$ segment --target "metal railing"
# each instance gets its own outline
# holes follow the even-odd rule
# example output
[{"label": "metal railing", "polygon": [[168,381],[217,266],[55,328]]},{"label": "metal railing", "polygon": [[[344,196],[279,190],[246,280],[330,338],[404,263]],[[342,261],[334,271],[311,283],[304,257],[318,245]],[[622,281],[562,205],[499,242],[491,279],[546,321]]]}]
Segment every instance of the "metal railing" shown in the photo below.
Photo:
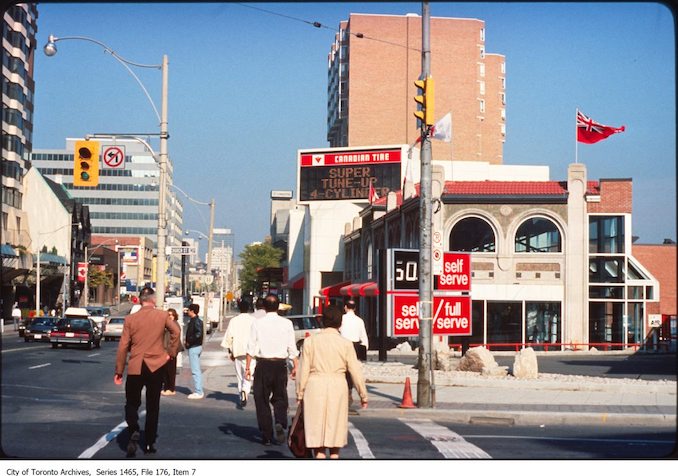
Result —
[{"label": "metal railing", "polygon": [[[594,347],[600,350],[608,351],[609,350],[622,350],[633,349],[637,351],[641,348],[648,347],[648,344],[634,343],[608,342],[574,343],[565,343],[561,342],[551,343],[531,343],[533,342],[523,343],[514,342],[512,343],[504,343],[470,344],[468,348],[479,347],[484,347],[491,351],[494,350],[511,350],[518,352],[523,348],[531,347],[547,352],[550,350],[562,350],[566,348],[573,350],[583,350],[587,348]],[[450,349],[461,352],[462,348],[462,344],[449,344]]]}]

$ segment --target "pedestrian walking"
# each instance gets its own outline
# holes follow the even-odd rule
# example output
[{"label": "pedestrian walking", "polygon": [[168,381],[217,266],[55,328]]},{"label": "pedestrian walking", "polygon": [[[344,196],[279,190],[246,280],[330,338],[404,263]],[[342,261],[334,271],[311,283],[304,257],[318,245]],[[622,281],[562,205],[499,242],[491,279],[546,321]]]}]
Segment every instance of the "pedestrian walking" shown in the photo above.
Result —
[{"label": "pedestrian walking", "polygon": [[[360,317],[355,314],[356,304],[355,300],[349,299],[345,303],[341,326],[339,330],[341,335],[353,343],[357,358],[361,361],[367,360],[367,349],[369,344],[364,322]],[[348,401],[349,407],[353,402],[353,390],[354,386],[350,374],[347,372],[346,377],[348,385]]]},{"label": "pedestrian walking", "polygon": [[287,359],[293,360],[293,367],[290,376],[293,380],[296,376],[298,364],[298,351],[295,343],[293,326],[290,320],[277,314],[279,303],[277,296],[269,294],[264,300],[265,316],[254,320],[252,326],[247,348],[246,367],[246,378],[251,379],[252,375],[250,369],[251,361],[255,358],[257,363],[254,373],[254,382],[253,387],[258,426],[262,434],[262,444],[269,446],[273,438],[273,420],[269,403],[272,404],[275,418],[275,440],[281,444],[285,441],[285,431],[288,425],[287,416],[288,406],[287,383]]},{"label": "pedestrian walking", "polygon": [[[181,333],[178,325],[170,316],[168,312],[156,309],[156,298],[153,289],[145,288],[140,292],[142,309],[126,317],[117,352],[114,381],[117,385],[121,385],[128,354],[127,373],[125,388],[126,403],[125,408],[125,417],[130,435],[127,451],[128,456],[134,456],[140,439],[138,419],[138,410],[141,404],[141,390],[146,387],[145,443],[143,449],[145,453],[156,453],[155,445],[158,425],[161,387],[167,361],[176,355]],[[170,335],[167,351],[163,344],[165,329]]]},{"label": "pedestrian walking", "polygon": [[266,314],[264,303],[265,302],[264,298],[260,297],[258,298],[257,298],[255,302],[255,306],[254,317],[258,319],[264,317]]},{"label": "pedestrian walking", "polygon": [[[180,338],[177,353],[173,358],[170,354],[170,359],[167,363],[165,377],[163,383],[163,390],[160,395],[167,396],[174,396],[176,393],[175,384],[176,380],[177,362],[177,355],[184,350]],[[178,314],[176,310],[171,307],[168,312],[176,324],[179,326],[178,319]],[[171,337],[169,331],[165,330],[164,343],[166,349],[169,349],[169,345]]]},{"label": "pedestrian walking", "polygon": [[200,357],[202,352],[203,336],[203,323],[198,314],[201,307],[197,304],[190,304],[188,307],[188,315],[190,319],[186,327],[186,331],[184,347],[187,349],[192,376],[194,384],[194,392],[187,396],[190,399],[200,399],[204,398],[204,394],[202,384],[202,375],[200,365]]},{"label": "pedestrian walking", "polygon": [[[224,337],[220,345],[228,351],[230,358],[234,363],[238,387],[238,392],[240,400],[240,406],[245,407],[247,403],[249,393],[252,386],[252,380],[246,378],[246,373],[245,369],[247,353],[247,346],[250,336],[252,323],[254,322],[254,317],[250,312],[250,303],[243,299],[238,302],[239,314],[230,320]],[[254,374],[254,369],[256,362],[253,358],[249,367],[250,374]]]},{"label": "pedestrian walking", "polygon": [[362,408],[367,408],[368,398],[366,387],[362,374],[361,366],[352,343],[340,335],[339,330],[342,324],[342,310],[335,305],[324,308],[323,315],[324,329],[320,332],[312,335],[305,340],[302,352],[300,375],[297,384],[297,401],[300,406],[303,402],[303,413],[306,447],[312,449],[316,458],[325,459],[328,448],[332,459],[338,458],[340,449],[347,445],[348,425],[347,383],[345,375],[350,374],[360,396]]}]

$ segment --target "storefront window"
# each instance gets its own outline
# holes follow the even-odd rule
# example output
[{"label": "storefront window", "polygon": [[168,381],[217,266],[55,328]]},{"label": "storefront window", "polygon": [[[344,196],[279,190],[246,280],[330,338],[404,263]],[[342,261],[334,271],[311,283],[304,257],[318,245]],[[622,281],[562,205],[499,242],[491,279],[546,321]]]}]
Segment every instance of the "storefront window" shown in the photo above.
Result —
[{"label": "storefront window", "polygon": [[628,325],[627,330],[627,342],[630,344],[642,344],[644,340],[643,331],[643,303],[628,303],[627,312]]},{"label": "storefront window", "polygon": [[[623,321],[624,303],[620,302],[589,302],[589,342],[593,346],[606,343],[616,343],[621,344],[623,341]],[[598,350],[620,350],[622,346],[618,345],[616,346],[603,346]]]},{"label": "storefront window", "polygon": [[[522,302],[488,302],[487,307],[487,314],[488,318],[487,327],[487,344],[518,343],[522,343]],[[503,347],[491,347],[491,350],[499,350]]]},{"label": "storefront window", "polygon": [[543,218],[538,217],[531,218],[522,223],[516,232],[515,247],[515,252],[561,252],[561,235],[556,225],[550,220]]},{"label": "storefront window", "polygon": [[476,344],[484,344],[484,301],[472,301],[472,335],[468,337],[454,337],[450,338],[450,343],[455,344],[462,344],[464,339],[468,339],[468,343],[471,345]]},{"label": "storefront window", "polygon": [[[526,309],[525,334],[526,343],[531,343],[535,344],[544,343],[555,343],[560,342],[561,314],[561,302],[526,302]],[[547,347],[536,345],[532,347],[536,350],[549,350]]]},{"label": "storefront window", "polygon": [[589,297],[593,298],[624,299],[624,286],[589,286]]},{"label": "storefront window", "polygon": [[594,283],[619,283],[624,282],[624,258],[600,258],[590,258],[589,263],[589,282]]},{"label": "storefront window", "polygon": [[624,253],[624,216],[591,216],[589,219],[589,253]]},{"label": "storefront window", "polygon": [[473,252],[495,252],[495,236],[491,226],[486,221],[476,217],[469,217],[461,220],[454,226],[450,234],[450,251]]}]

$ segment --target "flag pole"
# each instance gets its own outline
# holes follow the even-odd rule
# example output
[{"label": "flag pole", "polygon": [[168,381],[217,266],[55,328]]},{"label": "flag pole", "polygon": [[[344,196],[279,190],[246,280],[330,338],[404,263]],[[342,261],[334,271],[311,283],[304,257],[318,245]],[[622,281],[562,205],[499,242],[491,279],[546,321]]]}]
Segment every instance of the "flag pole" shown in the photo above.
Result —
[{"label": "flag pole", "polygon": [[576,109],[575,120],[575,163],[578,163],[578,143],[577,124],[577,119],[579,111],[577,107]]}]

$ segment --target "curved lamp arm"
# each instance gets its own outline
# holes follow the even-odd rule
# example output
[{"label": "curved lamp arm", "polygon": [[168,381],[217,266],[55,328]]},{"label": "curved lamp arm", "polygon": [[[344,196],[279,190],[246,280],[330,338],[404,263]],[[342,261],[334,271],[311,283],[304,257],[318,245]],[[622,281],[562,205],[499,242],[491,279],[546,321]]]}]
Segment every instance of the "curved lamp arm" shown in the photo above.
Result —
[{"label": "curved lamp arm", "polygon": [[152,107],[159,122],[161,122],[161,118],[157,108],[146,88],[136,74],[132,70],[129,65],[143,68],[162,69],[162,65],[151,65],[133,62],[122,57],[107,45],[95,39],[82,36],[77,36],[57,37],[53,35],[49,35],[48,42],[44,47],[44,51],[47,56],[53,56],[57,53],[56,43],[57,41],[68,40],[80,40],[92,42],[102,47],[106,53],[108,53],[124,66],[136,81],[142,89]]}]

